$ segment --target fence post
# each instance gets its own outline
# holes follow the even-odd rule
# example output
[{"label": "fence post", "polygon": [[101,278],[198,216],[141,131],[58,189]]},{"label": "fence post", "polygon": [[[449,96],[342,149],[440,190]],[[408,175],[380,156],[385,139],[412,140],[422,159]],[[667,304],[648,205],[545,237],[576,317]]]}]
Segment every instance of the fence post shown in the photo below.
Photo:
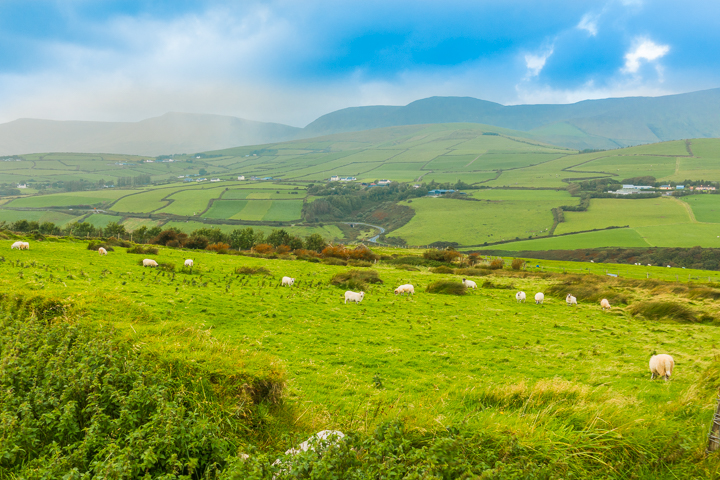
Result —
[{"label": "fence post", "polygon": [[715,413],[713,417],[713,421],[708,437],[708,443],[706,451],[706,454],[711,453],[717,451],[720,446],[720,392],[718,396],[718,401]]}]

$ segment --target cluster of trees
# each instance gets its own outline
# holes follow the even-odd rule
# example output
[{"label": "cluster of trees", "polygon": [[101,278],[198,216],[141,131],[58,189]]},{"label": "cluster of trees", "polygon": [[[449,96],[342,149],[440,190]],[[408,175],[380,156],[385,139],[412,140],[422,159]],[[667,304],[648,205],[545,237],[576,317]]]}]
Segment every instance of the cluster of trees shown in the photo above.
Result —
[{"label": "cluster of trees", "polygon": [[152,182],[151,175],[143,174],[143,175],[119,177],[118,176],[116,184],[118,187],[129,186],[138,186],[147,185]]},{"label": "cluster of trees", "polygon": [[125,227],[114,222],[110,223],[104,228],[95,226],[86,222],[73,222],[61,227],[51,222],[44,222],[21,220],[8,224],[0,221],[0,228],[7,228],[13,231],[25,233],[37,233],[45,235],[69,235],[79,237],[84,237],[123,236],[127,234]]},{"label": "cluster of trees", "polygon": [[460,190],[474,188],[461,181],[454,183],[438,183],[433,181],[427,184],[423,183],[416,189],[413,184],[393,182],[389,185],[382,187],[364,188],[360,185],[334,182],[326,184],[308,186],[307,194],[322,197],[304,205],[302,215],[306,221],[313,222],[335,220],[356,220],[361,217],[361,212],[369,210],[384,202],[397,202],[426,196],[431,189],[449,189]]}]

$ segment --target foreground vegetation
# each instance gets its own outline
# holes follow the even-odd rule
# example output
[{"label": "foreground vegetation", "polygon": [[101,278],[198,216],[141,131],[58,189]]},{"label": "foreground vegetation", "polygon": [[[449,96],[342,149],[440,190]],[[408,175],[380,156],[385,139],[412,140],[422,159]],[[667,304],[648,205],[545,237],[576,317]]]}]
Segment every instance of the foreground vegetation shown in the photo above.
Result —
[{"label": "foreground vegetation", "polygon": [[[543,262],[542,268],[522,269],[522,264],[444,255],[408,255],[406,250],[378,249],[379,262],[346,266],[310,256],[300,261],[287,254],[269,258],[157,247],[158,253],[130,254],[120,245],[103,258],[84,241],[49,237],[43,241],[31,239],[30,251],[5,250],[1,273],[3,319],[1,341],[3,382],[17,380],[13,391],[4,390],[8,403],[33,405],[32,416],[7,408],[3,422],[24,421],[27,429],[4,427],[0,447],[9,452],[22,438],[34,446],[5,458],[7,474],[37,478],[70,472],[71,466],[101,474],[124,463],[118,471],[235,478],[269,478],[278,473],[288,478],[376,478],[380,473],[397,478],[586,478],[590,476],[626,478],[710,478],[720,473],[718,459],[703,454],[720,378],[717,341],[719,288],[715,283],[681,282],[564,274],[561,269],[597,265]],[[322,429],[338,429],[350,436],[339,448],[270,466],[282,452]],[[650,381],[646,363],[652,353],[671,353],[677,360],[672,382]],[[459,282],[462,277],[474,279],[480,288],[459,295],[426,292],[428,285],[442,281]],[[363,303],[344,305],[341,296],[351,280],[367,292]],[[545,305],[516,304],[513,293],[545,291]],[[154,436],[156,421],[179,429],[172,444]],[[415,296],[394,296],[393,289],[404,282],[415,285]],[[142,268],[137,262],[145,257],[157,259],[160,269]],[[614,311],[602,313],[598,298],[610,298]],[[99,385],[108,396],[94,402],[91,385]],[[577,309],[564,305],[568,291],[579,299]],[[296,278],[293,287],[279,287],[281,276]],[[134,397],[154,399],[139,412]],[[112,445],[102,440],[108,427],[116,433]],[[667,268],[650,267],[651,277],[667,274]],[[9,375],[20,361],[27,373]],[[184,258],[194,258],[194,268],[183,267]],[[20,378],[48,379],[36,385]],[[122,412],[137,414],[130,423]]]}]

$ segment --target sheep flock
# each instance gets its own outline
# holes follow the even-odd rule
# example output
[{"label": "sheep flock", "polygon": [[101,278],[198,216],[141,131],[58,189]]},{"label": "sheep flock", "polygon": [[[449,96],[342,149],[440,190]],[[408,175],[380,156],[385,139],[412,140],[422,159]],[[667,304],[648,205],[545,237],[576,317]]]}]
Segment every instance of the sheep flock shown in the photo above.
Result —
[{"label": "sheep flock", "polygon": [[[657,377],[661,377],[668,381],[673,371],[675,363],[673,357],[667,354],[653,355],[649,362],[649,367],[651,374],[651,380]],[[349,302],[358,304],[365,299],[365,291],[355,292],[349,290],[344,293],[344,304]],[[397,287],[394,291],[395,295],[415,295],[414,284],[404,284]],[[29,242],[17,241],[11,245],[11,250],[30,250]],[[283,276],[281,280],[281,286],[293,287],[296,278]],[[464,278],[460,281],[466,289],[477,289],[476,282]],[[568,292],[565,303],[569,306],[577,306],[578,302],[576,297]],[[543,306],[545,298],[544,292],[537,292],[534,297],[536,305]],[[142,267],[159,267],[157,261],[150,259],[142,259]],[[526,295],[525,291],[517,291],[515,297],[517,303],[525,303]],[[607,299],[601,299],[600,304],[602,311],[609,311],[612,307]],[[183,262],[185,267],[193,267],[195,262],[191,259],[187,259]],[[107,250],[100,246],[97,250],[100,256],[108,255]],[[327,431],[342,438],[342,433]],[[321,432],[320,437],[326,432]]]}]

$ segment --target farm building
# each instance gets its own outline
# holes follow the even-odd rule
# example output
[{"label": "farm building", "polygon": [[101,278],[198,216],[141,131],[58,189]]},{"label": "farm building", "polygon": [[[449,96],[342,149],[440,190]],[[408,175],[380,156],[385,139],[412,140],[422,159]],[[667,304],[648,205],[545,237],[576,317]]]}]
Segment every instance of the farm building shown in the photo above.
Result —
[{"label": "farm building", "polygon": [[355,181],[356,179],[356,177],[352,177],[352,176],[350,177],[341,177],[340,180],[342,182],[346,182]]},{"label": "farm building", "polygon": [[340,177],[336,175],[334,175],[330,177],[329,181],[333,182],[334,181],[339,181],[340,179]]},{"label": "farm building", "polygon": [[377,181],[379,182],[376,183],[381,186],[389,185],[392,182],[389,180],[385,179]]},{"label": "farm building", "polygon": [[[435,190],[430,190],[427,195],[428,196],[436,197],[442,195],[447,194],[456,193],[456,191],[452,189],[451,190],[439,189],[433,189]],[[462,192],[457,192],[460,193]]]},{"label": "farm building", "polygon": [[238,175],[237,180],[245,180],[245,176],[243,175],[239,176]]}]

